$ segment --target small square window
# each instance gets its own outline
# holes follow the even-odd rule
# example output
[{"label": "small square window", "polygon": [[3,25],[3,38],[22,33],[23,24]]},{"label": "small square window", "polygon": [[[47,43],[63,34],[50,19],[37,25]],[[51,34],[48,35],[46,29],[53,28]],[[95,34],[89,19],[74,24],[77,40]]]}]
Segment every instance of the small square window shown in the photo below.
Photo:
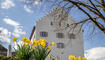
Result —
[{"label": "small square window", "polygon": [[69,27],[69,24],[67,24],[67,27]]},{"label": "small square window", "polygon": [[53,23],[53,22],[51,22],[50,24],[52,27]]},{"label": "small square window", "polygon": [[67,36],[71,39],[75,39],[75,34],[71,33]]},{"label": "small square window", "polygon": [[61,26],[61,23],[59,21],[59,26]]},{"label": "small square window", "polygon": [[57,43],[57,48],[64,48],[64,43]]},{"label": "small square window", "polygon": [[57,33],[57,38],[64,38],[64,34],[62,33]]},{"label": "small square window", "polygon": [[84,30],[81,31],[84,32]]},{"label": "small square window", "polygon": [[48,33],[46,32],[40,32],[40,36],[43,37],[48,37]]}]

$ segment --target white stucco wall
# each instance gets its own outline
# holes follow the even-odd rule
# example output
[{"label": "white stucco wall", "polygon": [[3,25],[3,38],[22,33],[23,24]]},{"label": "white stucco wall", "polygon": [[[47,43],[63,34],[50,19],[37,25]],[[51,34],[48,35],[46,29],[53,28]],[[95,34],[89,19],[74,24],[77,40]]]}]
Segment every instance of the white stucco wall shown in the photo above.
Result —
[{"label": "white stucco wall", "polygon": [[[44,38],[45,39],[50,43],[54,41],[56,43],[63,42],[64,44],[64,48],[62,49],[63,48],[59,49],[61,48],[57,48],[56,44],[54,47],[51,48],[53,48],[51,52],[51,55],[52,53],[55,57],[59,56],[60,58],[60,60],[68,60],[68,56],[71,55],[78,56],[76,57],[81,56],[83,57],[84,55],[83,39],[81,38],[83,38],[82,35],[82,31],[79,31],[81,32],[77,34],[78,31],[81,26],[77,26],[74,31],[74,33],[76,36],[76,38],[74,39],[69,39],[68,37],[68,33],[72,33],[72,31],[68,31],[71,29],[66,29],[59,31],[54,31],[56,26],[55,25],[53,26],[54,25],[51,26],[50,24],[54,19],[52,14],[54,11],[48,14],[48,15],[44,17],[40,20],[37,22],[36,21],[36,26],[35,24],[36,28],[33,35],[31,40],[39,40],[40,38]],[[70,24],[76,22],[69,16],[68,15],[66,22],[66,23]],[[40,37],[40,32],[43,31],[48,32],[48,37]],[[64,33],[64,38],[58,38],[56,37],[56,33]],[[45,60],[50,60],[48,58]]]}]

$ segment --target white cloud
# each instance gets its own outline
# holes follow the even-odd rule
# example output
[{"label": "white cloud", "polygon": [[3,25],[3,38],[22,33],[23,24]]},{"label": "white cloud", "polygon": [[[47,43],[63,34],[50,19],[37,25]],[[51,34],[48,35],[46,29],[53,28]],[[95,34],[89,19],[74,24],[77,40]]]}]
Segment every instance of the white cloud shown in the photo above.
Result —
[{"label": "white cloud", "polygon": [[13,30],[12,35],[16,37],[21,37],[19,36],[27,33],[23,31],[23,26],[20,26],[20,23],[17,22],[9,18],[4,18],[3,20],[5,23],[10,25],[14,27],[14,32]]},{"label": "white cloud", "polygon": [[39,4],[39,1],[34,1],[34,5],[35,3],[36,5]]},{"label": "white cloud", "polygon": [[85,55],[88,60],[105,60],[105,47],[97,47],[95,48],[94,48],[87,50]]},{"label": "white cloud", "polygon": [[11,33],[12,32],[10,32],[6,29],[2,27],[0,27],[0,40],[1,42],[5,42],[10,43],[10,38],[9,38]]},{"label": "white cloud", "polygon": [[25,12],[26,11],[30,13],[32,13],[35,12],[31,10],[28,6],[24,5]]},{"label": "white cloud", "polygon": [[10,8],[15,6],[16,5],[12,2],[14,1],[9,0],[5,0],[5,1],[1,3],[1,8],[6,9]]},{"label": "white cloud", "polygon": [[4,18],[3,21],[8,24],[14,26],[16,26],[21,25],[19,23],[9,18]]},{"label": "white cloud", "polygon": [[21,37],[19,36],[27,33],[22,30],[23,29],[22,26],[18,26],[16,27],[15,27],[13,35],[17,37]]},{"label": "white cloud", "polygon": [[40,4],[42,1],[40,0],[35,0],[34,3],[36,5]]}]

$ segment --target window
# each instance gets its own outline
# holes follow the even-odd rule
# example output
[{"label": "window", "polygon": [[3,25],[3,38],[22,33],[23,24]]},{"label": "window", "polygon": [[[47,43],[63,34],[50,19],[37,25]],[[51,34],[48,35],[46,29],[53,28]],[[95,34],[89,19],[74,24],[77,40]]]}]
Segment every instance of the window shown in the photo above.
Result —
[{"label": "window", "polygon": [[57,38],[64,38],[64,34],[62,33],[57,33]]},{"label": "window", "polygon": [[57,43],[57,48],[64,48],[64,43]]},{"label": "window", "polygon": [[61,22],[60,21],[59,26],[61,26]]},{"label": "window", "polygon": [[84,32],[84,30],[81,31]]},{"label": "window", "polygon": [[40,36],[43,37],[48,37],[48,33],[46,32],[40,32]]},{"label": "window", "polygon": [[69,24],[67,24],[67,27],[69,27]]},{"label": "window", "polygon": [[51,21],[50,25],[52,26],[53,24]]},{"label": "window", "polygon": [[70,39],[75,39],[75,34],[71,33],[68,35]]},{"label": "window", "polygon": [[0,34],[2,32],[0,29]]}]

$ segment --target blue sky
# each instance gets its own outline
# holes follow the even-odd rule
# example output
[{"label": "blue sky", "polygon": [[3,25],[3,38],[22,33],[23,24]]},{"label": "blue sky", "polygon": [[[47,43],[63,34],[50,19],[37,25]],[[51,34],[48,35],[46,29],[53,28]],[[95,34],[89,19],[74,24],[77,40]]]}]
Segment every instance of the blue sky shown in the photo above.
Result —
[{"label": "blue sky", "polygon": [[[19,39],[24,36],[29,37],[31,33],[33,27],[36,21],[38,21],[40,19],[53,9],[54,8],[50,8],[46,7],[48,6],[48,3],[45,4],[47,5],[42,5],[46,2],[42,3],[38,3],[40,4],[31,5],[26,3],[25,4],[23,0],[0,0],[0,31],[2,31],[2,35],[0,35],[1,36],[0,39],[1,42],[0,43],[1,44],[6,47],[7,47],[10,42],[12,37],[15,36],[19,38]],[[89,58],[91,60],[101,60],[99,59],[103,60],[101,59],[105,60],[105,55],[102,53],[105,53],[105,35],[97,28],[96,28],[94,33],[92,34],[91,35],[92,29],[94,26],[93,24],[89,23],[88,25],[88,23],[83,27],[84,29],[83,37],[84,41],[84,48],[88,59]],[[77,11],[77,9],[72,10],[69,14],[77,21],[78,21],[85,18],[87,17],[82,13],[80,12],[82,11]],[[18,42],[20,42],[19,40]],[[5,37],[2,37],[3,36]]]}]

